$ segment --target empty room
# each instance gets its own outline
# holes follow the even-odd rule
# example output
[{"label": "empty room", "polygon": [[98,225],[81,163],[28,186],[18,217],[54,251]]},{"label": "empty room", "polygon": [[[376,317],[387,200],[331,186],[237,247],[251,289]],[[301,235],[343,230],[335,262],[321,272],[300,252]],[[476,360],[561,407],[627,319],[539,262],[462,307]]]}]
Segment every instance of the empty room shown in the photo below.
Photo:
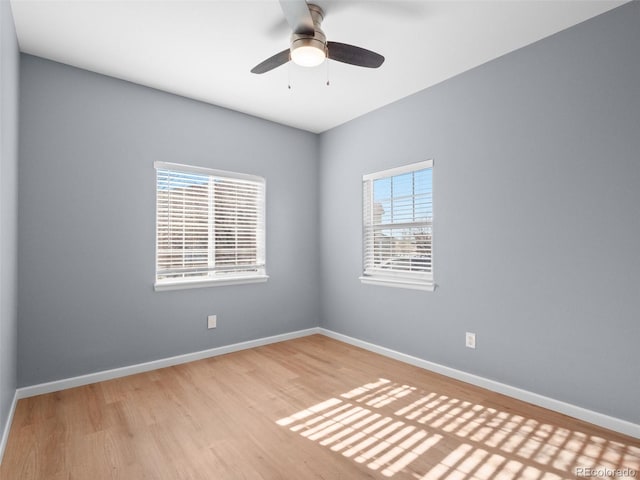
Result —
[{"label": "empty room", "polygon": [[636,479],[640,471],[640,0],[355,1],[301,0],[0,0],[0,480],[274,479],[547,480],[586,478]]}]

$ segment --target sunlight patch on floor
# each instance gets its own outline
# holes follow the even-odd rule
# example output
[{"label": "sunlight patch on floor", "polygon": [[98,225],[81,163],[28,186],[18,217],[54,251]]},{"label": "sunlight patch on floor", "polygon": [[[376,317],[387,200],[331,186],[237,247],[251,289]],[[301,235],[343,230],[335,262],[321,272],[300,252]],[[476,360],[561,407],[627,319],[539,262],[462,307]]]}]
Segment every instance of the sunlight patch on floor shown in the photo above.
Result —
[{"label": "sunlight patch on floor", "polygon": [[416,387],[381,378],[281,419],[276,423],[349,459],[389,478],[401,472],[417,480],[556,480],[576,477],[577,468],[627,469],[633,476],[616,478],[637,478],[640,474],[640,447],[607,440],[603,438],[540,421],[434,392],[421,391]]}]

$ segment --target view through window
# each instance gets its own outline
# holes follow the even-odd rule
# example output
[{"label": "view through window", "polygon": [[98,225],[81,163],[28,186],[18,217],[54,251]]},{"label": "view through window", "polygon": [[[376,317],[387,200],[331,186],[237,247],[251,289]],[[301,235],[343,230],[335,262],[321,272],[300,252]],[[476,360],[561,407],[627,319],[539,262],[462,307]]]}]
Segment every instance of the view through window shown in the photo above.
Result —
[{"label": "view through window", "polygon": [[433,234],[433,217],[432,186],[433,160],[426,161],[363,176],[363,256],[364,272],[361,280],[366,283],[373,283],[427,290],[433,290],[432,248]]}]

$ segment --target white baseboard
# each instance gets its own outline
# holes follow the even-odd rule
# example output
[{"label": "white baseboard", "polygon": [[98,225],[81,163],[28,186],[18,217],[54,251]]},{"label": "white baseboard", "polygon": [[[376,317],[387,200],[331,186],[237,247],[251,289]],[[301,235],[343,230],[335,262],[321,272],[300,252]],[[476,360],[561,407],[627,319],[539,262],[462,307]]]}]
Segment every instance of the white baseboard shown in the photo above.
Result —
[{"label": "white baseboard", "polygon": [[586,421],[593,424],[640,439],[640,425],[577,406],[515,387],[409,355],[320,327],[314,327],[307,329],[258,339],[143,363],[35,385],[17,389],[10,414],[0,443],[0,460],[6,443],[17,399],[48,393],[153,370],[261,346],[315,334],[319,334],[422,368],[536,405]]},{"label": "white baseboard", "polygon": [[2,464],[3,457],[5,449],[7,444],[10,431],[16,407],[18,398],[17,391],[14,395],[10,409],[4,427],[0,441],[0,464]]},{"label": "white baseboard", "polygon": [[502,383],[432,362],[367,342],[321,327],[319,333],[329,337],[409,364],[499,393],[551,410],[630,436],[640,439],[640,425],[577,406]]},{"label": "white baseboard", "polygon": [[20,388],[18,388],[16,394],[18,399],[26,398],[103,381],[190,362],[265,345],[284,341],[319,333],[319,327],[315,327],[307,329],[291,332],[209,349],[138,364],[93,373]]}]

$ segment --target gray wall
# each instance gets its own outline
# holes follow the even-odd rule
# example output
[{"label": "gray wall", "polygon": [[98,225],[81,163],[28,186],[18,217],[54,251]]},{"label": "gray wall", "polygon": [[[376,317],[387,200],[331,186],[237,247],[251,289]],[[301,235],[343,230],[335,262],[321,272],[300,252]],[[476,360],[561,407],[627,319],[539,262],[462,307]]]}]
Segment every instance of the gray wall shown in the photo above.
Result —
[{"label": "gray wall", "polygon": [[0,439],[2,437],[16,388],[17,296],[16,290],[17,278],[16,260],[17,256],[17,179],[18,145],[18,98],[19,54],[10,5],[7,0],[0,0],[0,7]]},{"label": "gray wall", "polygon": [[[19,191],[19,278],[18,385],[25,386],[316,326],[319,322],[317,216],[317,136],[227,110],[23,54],[21,60],[20,176]],[[155,160],[190,164],[265,176],[267,183],[267,283],[162,292],[153,292],[155,243]],[[206,331],[206,315],[218,313],[218,329]]]},{"label": "gray wall", "polygon": [[[322,326],[367,341],[637,423],[640,419],[640,242],[640,2],[633,2],[323,134],[321,138],[320,213],[322,284]],[[434,272],[438,290],[429,293],[361,284],[361,175],[430,158],[434,158]],[[464,348],[464,331],[477,332],[477,350]]]}]

